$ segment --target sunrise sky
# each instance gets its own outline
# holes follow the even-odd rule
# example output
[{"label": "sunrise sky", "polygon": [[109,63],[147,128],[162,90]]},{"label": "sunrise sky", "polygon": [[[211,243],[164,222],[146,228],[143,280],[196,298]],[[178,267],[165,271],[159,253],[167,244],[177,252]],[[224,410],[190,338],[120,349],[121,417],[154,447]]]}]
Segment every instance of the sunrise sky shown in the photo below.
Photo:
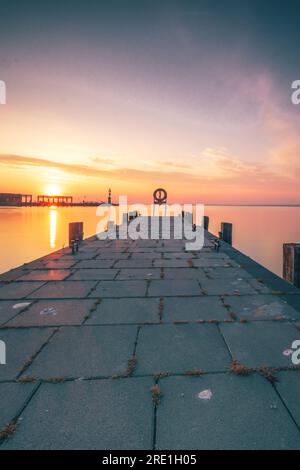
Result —
[{"label": "sunrise sky", "polygon": [[114,199],[119,194],[127,194],[131,202],[150,201],[153,190],[159,186],[167,188],[171,202],[231,203],[300,203],[299,187],[300,167],[300,107],[291,103],[291,82],[300,78],[299,59],[300,30],[298,2],[242,0],[196,1],[90,1],[42,1],[13,1],[1,3],[0,20],[0,79],[7,83],[7,105],[0,105],[0,163],[1,179],[0,192],[23,192],[37,195],[51,191],[83,198],[100,200],[106,198],[108,186],[112,188]]}]

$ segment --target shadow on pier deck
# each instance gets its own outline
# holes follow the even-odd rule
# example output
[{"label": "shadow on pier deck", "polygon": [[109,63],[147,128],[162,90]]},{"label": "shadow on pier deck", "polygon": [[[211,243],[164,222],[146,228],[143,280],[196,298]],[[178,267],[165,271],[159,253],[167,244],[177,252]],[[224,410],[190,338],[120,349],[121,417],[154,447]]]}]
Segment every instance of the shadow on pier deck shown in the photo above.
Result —
[{"label": "shadow on pier deck", "polygon": [[213,250],[211,234],[205,233],[205,248],[198,252],[186,252],[182,240],[122,240],[100,241],[94,237],[83,242],[78,255],[72,255],[65,249],[1,275],[0,300],[0,339],[6,342],[7,364],[0,366],[0,393],[1,401],[0,424],[3,449],[300,449],[300,372],[291,362],[291,346],[294,340],[300,339],[300,291],[223,242],[219,253]]}]

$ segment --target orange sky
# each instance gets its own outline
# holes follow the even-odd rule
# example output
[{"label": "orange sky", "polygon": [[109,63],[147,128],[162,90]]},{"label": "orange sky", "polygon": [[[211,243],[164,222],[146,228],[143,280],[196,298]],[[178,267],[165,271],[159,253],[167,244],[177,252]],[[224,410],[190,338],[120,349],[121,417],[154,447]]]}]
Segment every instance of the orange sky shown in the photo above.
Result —
[{"label": "orange sky", "polygon": [[[136,128],[130,130],[126,120],[115,125],[108,119],[100,117],[99,123],[90,123],[89,116],[101,103],[101,97],[96,97],[79,120],[73,118],[79,111],[74,112],[74,103],[69,110],[66,104],[58,107],[56,116],[50,104],[40,108],[39,102],[19,103],[10,91],[6,106],[0,106],[1,132],[0,154],[1,192],[20,192],[34,194],[44,194],[56,187],[61,194],[72,195],[80,200],[84,198],[98,200],[106,199],[107,189],[111,187],[115,198],[120,194],[126,194],[130,201],[150,201],[155,187],[161,186],[166,188],[173,202],[234,203],[299,203],[298,188],[300,143],[298,117],[281,110],[279,105],[268,101],[272,93],[272,83],[269,77],[259,77],[265,81],[262,91],[257,91],[257,106],[259,115],[252,124],[237,122],[236,140],[231,136],[233,123],[226,124],[230,132],[224,138],[224,146],[214,145],[213,130],[221,124],[211,122],[206,137],[197,136],[197,124],[189,130],[186,124],[180,133],[180,123],[175,122],[173,139],[171,125],[161,118],[159,129],[154,118],[148,127],[142,120],[136,122]],[[249,156],[249,147],[260,153]],[[135,116],[131,115],[130,127],[135,125]],[[220,137],[216,134],[216,143],[220,143]],[[204,146],[202,140],[209,144]],[[254,135],[257,131],[257,142]],[[26,90],[17,91],[22,94]]]},{"label": "orange sky", "polygon": [[[7,83],[7,103],[0,106],[0,152],[1,192],[20,192],[36,195],[45,193],[56,187],[61,194],[72,195],[79,199],[104,200],[110,186],[115,200],[119,194],[127,195],[130,202],[149,202],[156,187],[166,187],[171,202],[232,203],[299,203],[300,149],[300,108],[291,104],[291,82],[298,78],[282,63],[284,55],[270,59],[273,45],[280,40],[275,35],[266,51],[266,36],[261,36],[256,23],[246,36],[243,27],[231,28],[232,18],[211,11],[208,1],[207,12],[183,11],[178,7],[170,12],[161,7],[149,12],[103,11],[93,18],[88,12],[66,13],[67,24],[53,11],[25,11],[13,15],[9,26],[0,32],[3,56],[0,78]],[[219,38],[210,22],[218,24],[225,35]]]}]

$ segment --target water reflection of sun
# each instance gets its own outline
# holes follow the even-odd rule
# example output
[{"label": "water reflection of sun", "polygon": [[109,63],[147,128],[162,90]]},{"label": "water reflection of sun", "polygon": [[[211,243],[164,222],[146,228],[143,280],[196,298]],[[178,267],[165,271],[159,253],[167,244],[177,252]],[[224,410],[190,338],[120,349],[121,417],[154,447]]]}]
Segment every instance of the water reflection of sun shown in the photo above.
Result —
[{"label": "water reflection of sun", "polygon": [[57,222],[57,212],[55,207],[51,207],[49,212],[50,220],[50,246],[51,248],[55,248],[56,244],[56,240]]}]

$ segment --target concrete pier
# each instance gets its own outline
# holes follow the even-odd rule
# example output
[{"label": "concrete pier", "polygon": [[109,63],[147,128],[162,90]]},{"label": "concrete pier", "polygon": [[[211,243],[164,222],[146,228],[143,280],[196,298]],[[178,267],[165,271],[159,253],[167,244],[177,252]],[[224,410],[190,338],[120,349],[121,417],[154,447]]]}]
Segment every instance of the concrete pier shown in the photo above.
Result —
[{"label": "concrete pier", "polygon": [[185,240],[99,240],[95,237],[82,241],[78,254],[72,255],[69,249],[64,249],[0,275],[0,340],[6,343],[7,365],[0,365],[0,423],[1,449],[300,449],[300,369],[292,363],[292,343],[300,337],[300,291],[221,240],[220,252],[214,251],[212,234],[205,231],[205,247],[200,251],[185,251]]}]

